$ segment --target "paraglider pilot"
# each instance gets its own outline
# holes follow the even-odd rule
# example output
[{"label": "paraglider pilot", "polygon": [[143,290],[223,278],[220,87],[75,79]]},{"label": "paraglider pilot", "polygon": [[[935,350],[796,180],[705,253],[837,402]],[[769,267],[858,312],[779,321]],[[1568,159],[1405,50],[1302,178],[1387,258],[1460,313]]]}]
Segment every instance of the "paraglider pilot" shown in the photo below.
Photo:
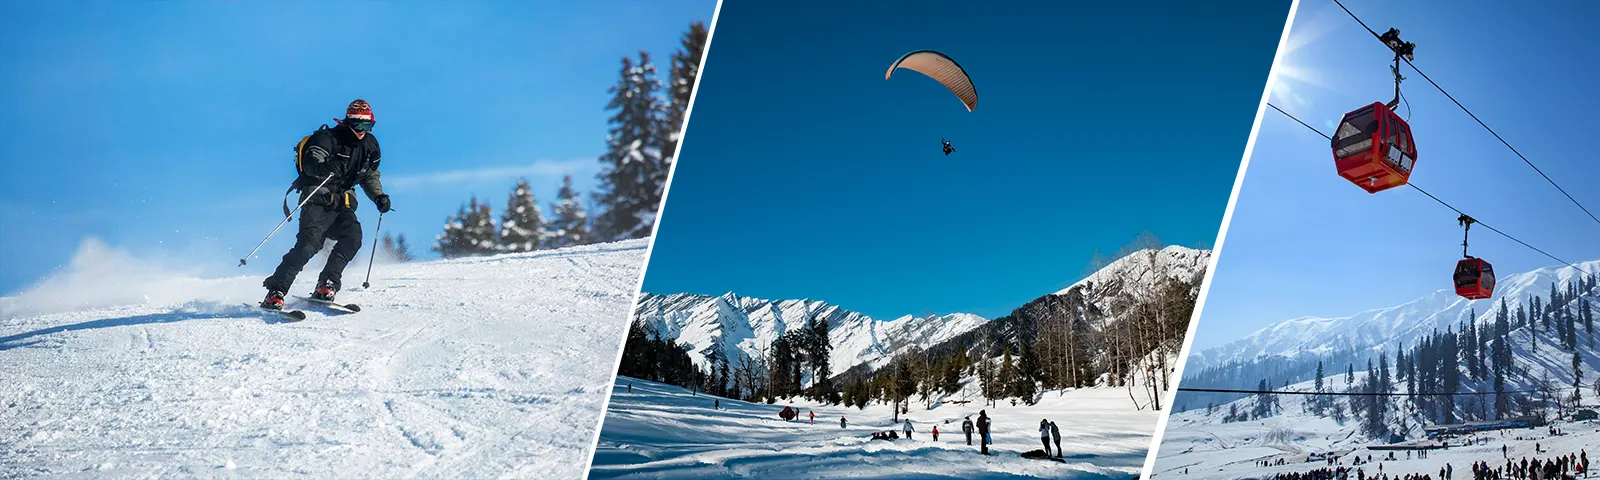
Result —
[{"label": "paraglider pilot", "polygon": [[951,144],[948,140],[941,139],[943,146],[943,151],[946,156],[950,154],[955,151]]}]

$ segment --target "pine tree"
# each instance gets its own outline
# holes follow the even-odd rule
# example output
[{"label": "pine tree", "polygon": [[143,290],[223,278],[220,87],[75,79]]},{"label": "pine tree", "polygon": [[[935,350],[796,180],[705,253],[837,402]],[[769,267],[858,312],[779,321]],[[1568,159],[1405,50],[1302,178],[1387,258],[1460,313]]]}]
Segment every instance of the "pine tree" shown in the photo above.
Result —
[{"label": "pine tree", "polygon": [[654,182],[665,186],[668,175],[675,160],[674,156],[682,136],[683,127],[693,95],[696,82],[704,56],[706,44],[709,39],[709,32],[703,22],[693,22],[680,41],[681,49],[672,55],[667,115],[665,122],[666,135],[662,136],[663,144],[661,150],[663,157],[662,168],[656,172],[657,178]]},{"label": "pine tree", "polygon": [[588,228],[588,217],[581,204],[578,193],[572,186],[572,177],[568,175],[563,178],[563,184],[558,193],[558,201],[551,206],[554,217],[547,225],[547,231],[544,238],[546,248],[559,248],[587,244],[592,240]]},{"label": "pine tree", "polygon": [[543,220],[529,185],[526,179],[519,179],[508,199],[507,206],[502,215],[499,236],[499,250],[505,252],[529,252],[537,249],[542,245],[543,235]]},{"label": "pine tree", "polygon": [[664,135],[663,120],[666,104],[657,96],[663,85],[655,78],[656,72],[647,52],[640,51],[637,65],[630,58],[624,57],[619,81],[607,91],[615,95],[605,108],[617,111],[609,121],[611,128],[607,139],[608,151],[598,159],[604,167],[599,176],[601,188],[594,196],[602,211],[596,221],[596,235],[605,240],[645,237],[649,235],[664,187],[660,180],[664,180],[661,146]]},{"label": "pine tree", "polygon": [[[447,218],[443,232],[437,236],[435,245],[433,249],[445,258],[454,258],[473,254],[473,242],[469,235],[465,222],[471,215],[466,205],[459,209],[457,213]],[[472,208],[476,211],[476,201],[474,200]]]},{"label": "pine tree", "polygon": [[479,255],[492,254],[497,250],[498,238],[490,205],[486,202],[480,202],[474,197],[470,200],[467,216],[462,220],[464,234],[468,242],[468,252],[472,255]]},{"label": "pine tree", "polygon": [[410,262],[414,260],[404,234],[400,234],[395,238],[394,253],[398,261],[405,262]]}]

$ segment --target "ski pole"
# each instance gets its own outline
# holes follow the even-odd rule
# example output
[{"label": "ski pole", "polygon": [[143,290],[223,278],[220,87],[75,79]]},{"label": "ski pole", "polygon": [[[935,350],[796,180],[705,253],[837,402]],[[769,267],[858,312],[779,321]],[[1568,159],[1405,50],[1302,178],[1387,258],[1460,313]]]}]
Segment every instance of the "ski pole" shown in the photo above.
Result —
[{"label": "ski pole", "polygon": [[364,290],[370,287],[370,277],[374,261],[377,254],[378,234],[381,229],[381,223],[384,213],[385,212],[380,212],[379,218],[374,233],[374,244],[369,255],[369,268],[362,286]]},{"label": "ski pole", "polygon": [[[293,214],[305,205],[313,195],[306,195],[306,198],[299,203],[296,208],[289,213],[255,248],[251,252],[241,259],[239,266],[245,266],[247,262],[247,258],[251,256],[263,246],[265,242],[279,230],[285,224],[292,218]],[[316,188],[312,190],[314,192],[321,189],[324,185],[334,177],[331,173]]]}]

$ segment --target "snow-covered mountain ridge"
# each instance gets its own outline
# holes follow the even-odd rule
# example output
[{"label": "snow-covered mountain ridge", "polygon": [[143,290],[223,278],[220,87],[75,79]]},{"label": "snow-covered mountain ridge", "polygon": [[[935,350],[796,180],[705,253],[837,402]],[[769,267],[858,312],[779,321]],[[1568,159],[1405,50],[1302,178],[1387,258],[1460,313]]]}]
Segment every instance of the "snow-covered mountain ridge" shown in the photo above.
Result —
[{"label": "snow-covered mountain ridge", "polygon": [[1453,289],[1442,289],[1398,306],[1369,310],[1345,317],[1300,317],[1274,323],[1233,342],[1191,353],[1184,371],[1194,374],[1207,367],[1276,356],[1294,358],[1304,355],[1346,350],[1394,351],[1398,344],[1412,345],[1421,336],[1457,327],[1475,312],[1478,323],[1491,321],[1502,299],[1513,313],[1520,305],[1526,308],[1531,296],[1548,297],[1552,283],[1559,285],[1575,281],[1585,272],[1600,272],[1600,260],[1576,264],[1578,268],[1567,266],[1542,268],[1534,271],[1500,276],[1492,298],[1474,301],[1457,296]]}]

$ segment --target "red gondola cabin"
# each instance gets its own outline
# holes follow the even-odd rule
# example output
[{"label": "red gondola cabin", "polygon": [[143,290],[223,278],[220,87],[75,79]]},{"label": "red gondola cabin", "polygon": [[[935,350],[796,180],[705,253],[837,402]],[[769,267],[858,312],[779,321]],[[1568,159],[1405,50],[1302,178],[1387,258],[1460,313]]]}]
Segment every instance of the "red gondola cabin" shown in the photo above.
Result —
[{"label": "red gondola cabin", "polygon": [[1490,298],[1495,284],[1495,278],[1491,264],[1479,258],[1466,258],[1458,262],[1454,275],[1456,290],[1459,295],[1471,300]]},{"label": "red gondola cabin", "polygon": [[1377,192],[1406,184],[1416,159],[1416,149],[1408,124],[1382,103],[1374,103],[1346,114],[1341,121],[1332,141],[1332,148],[1339,175],[1371,193]]}]

